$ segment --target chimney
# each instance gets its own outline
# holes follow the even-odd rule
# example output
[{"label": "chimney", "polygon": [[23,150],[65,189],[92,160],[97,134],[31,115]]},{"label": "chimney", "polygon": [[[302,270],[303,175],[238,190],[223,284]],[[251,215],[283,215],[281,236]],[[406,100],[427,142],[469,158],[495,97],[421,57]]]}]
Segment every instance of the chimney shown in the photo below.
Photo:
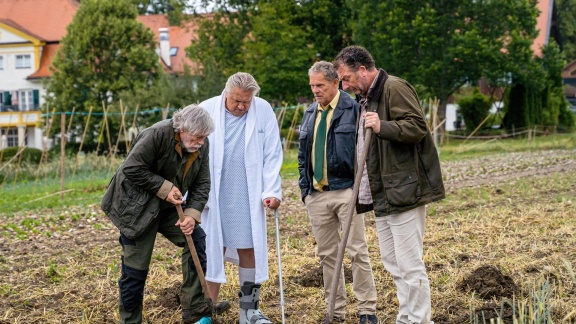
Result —
[{"label": "chimney", "polygon": [[169,29],[167,28],[159,28],[159,36],[160,52],[160,56],[161,58],[168,67],[171,67],[170,45],[169,36]]}]

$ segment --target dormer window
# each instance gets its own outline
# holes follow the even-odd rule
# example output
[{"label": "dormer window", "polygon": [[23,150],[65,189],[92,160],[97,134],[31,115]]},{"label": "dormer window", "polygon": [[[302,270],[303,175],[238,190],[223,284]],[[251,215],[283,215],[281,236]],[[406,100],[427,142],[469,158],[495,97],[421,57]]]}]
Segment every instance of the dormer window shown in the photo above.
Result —
[{"label": "dormer window", "polygon": [[25,54],[21,55],[16,55],[16,68],[19,69],[27,68],[31,68],[31,55],[29,54]]},{"label": "dormer window", "polygon": [[177,55],[178,47],[174,47],[170,48],[170,56],[175,56]]}]

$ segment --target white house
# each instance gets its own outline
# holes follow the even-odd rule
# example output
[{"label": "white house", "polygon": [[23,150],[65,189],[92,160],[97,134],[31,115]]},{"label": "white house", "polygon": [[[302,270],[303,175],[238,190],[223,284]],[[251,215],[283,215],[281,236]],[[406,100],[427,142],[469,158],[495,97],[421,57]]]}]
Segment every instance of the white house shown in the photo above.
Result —
[{"label": "white house", "polygon": [[[41,123],[41,108],[44,103],[45,91],[45,81],[50,78],[53,59],[60,46],[60,40],[65,36],[67,27],[80,5],[77,0],[0,0],[0,150],[4,148],[23,145],[41,149],[45,148]],[[189,46],[192,38],[195,34],[198,25],[193,21],[186,22],[184,26],[170,26],[165,15],[138,16],[138,20],[153,31],[159,44],[157,52],[165,71],[172,74],[182,73],[186,65],[194,69],[195,65],[186,56],[185,47]]]}]

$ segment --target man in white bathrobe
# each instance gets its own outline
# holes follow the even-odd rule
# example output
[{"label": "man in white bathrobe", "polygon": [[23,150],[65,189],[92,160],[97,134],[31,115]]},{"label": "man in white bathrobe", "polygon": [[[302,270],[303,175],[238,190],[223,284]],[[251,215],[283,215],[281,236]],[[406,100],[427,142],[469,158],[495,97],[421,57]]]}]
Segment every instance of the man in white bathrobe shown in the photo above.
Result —
[{"label": "man in white bathrobe", "polygon": [[207,110],[215,123],[215,130],[210,136],[211,147],[209,159],[211,179],[211,188],[208,202],[202,214],[202,226],[207,234],[206,243],[208,260],[206,278],[209,291],[217,312],[225,311],[231,306],[226,302],[217,303],[221,283],[227,282],[224,264],[225,259],[239,265],[240,299],[240,324],[263,324],[272,322],[262,314],[258,307],[261,283],[268,279],[268,262],[265,208],[277,209],[281,201],[281,184],[280,171],[283,160],[282,151],[276,117],[269,103],[256,96],[260,89],[253,76],[247,73],[239,72],[230,77],[222,94],[202,102],[200,106]]}]

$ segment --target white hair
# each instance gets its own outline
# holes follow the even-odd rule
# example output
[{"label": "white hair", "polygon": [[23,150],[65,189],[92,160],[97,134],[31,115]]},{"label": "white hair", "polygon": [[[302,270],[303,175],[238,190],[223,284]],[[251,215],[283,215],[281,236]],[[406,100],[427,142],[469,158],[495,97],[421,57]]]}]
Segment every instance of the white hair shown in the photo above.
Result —
[{"label": "white hair", "polygon": [[174,130],[179,133],[182,131],[188,132],[195,135],[202,136],[206,136],[213,132],[214,128],[214,123],[208,112],[203,108],[197,105],[192,104],[174,113],[172,120]]}]

